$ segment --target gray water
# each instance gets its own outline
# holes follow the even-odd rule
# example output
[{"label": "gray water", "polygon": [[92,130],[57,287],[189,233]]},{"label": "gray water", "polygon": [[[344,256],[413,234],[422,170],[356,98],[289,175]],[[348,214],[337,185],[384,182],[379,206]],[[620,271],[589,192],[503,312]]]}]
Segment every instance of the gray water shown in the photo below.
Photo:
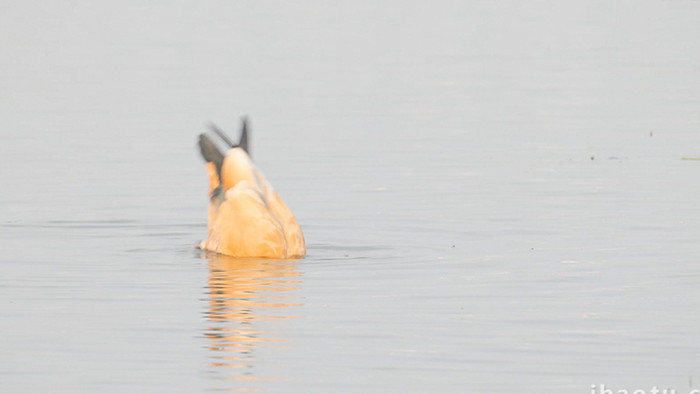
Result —
[{"label": "gray water", "polygon": [[[700,131],[700,1],[499,2],[249,2],[237,1],[5,2],[0,17],[0,392],[206,392],[210,391],[333,392],[597,393],[601,388],[650,392],[654,386],[687,393],[700,387],[700,244],[700,160]],[[308,256],[298,261],[236,260],[198,253],[193,246],[206,235],[207,179],[194,142],[209,120],[236,135],[243,114],[252,117],[252,157],[297,215],[307,238]]]}]

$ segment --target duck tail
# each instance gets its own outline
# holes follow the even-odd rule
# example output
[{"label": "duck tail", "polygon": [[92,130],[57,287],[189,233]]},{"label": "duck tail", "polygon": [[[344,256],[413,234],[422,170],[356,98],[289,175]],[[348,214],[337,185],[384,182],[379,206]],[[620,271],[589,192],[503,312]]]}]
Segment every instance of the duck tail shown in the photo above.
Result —
[{"label": "duck tail", "polygon": [[[199,134],[199,145],[201,154],[205,161],[213,163],[216,167],[217,173],[221,180],[221,170],[225,155],[211,137],[205,133]],[[236,144],[217,126],[213,123],[208,123],[207,125],[211,132],[215,134],[230,148],[241,147],[250,157],[248,134],[248,117],[244,116],[241,121],[241,134],[238,144]]]}]

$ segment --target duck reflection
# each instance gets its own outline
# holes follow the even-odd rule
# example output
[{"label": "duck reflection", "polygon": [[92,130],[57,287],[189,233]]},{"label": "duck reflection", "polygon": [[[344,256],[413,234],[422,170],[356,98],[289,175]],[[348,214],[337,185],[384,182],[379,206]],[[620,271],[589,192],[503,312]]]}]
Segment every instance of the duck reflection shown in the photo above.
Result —
[{"label": "duck reflection", "polygon": [[301,275],[296,264],[297,260],[277,260],[253,258],[236,258],[215,254],[205,254],[209,261],[209,307],[207,318],[211,326],[206,329],[205,335],[210,341],[208,348],[213,361],[211,366],[225,375],[217,377],[228,380],[251,381],[270,379],[256,375],[254,352],[256,348],[275,346],[271,343],[286,342],[290,340],[277,337],[274,332],[265,331],[273,322],[296,317],[290,307],[301,305],[292,293],[299,289]]}]

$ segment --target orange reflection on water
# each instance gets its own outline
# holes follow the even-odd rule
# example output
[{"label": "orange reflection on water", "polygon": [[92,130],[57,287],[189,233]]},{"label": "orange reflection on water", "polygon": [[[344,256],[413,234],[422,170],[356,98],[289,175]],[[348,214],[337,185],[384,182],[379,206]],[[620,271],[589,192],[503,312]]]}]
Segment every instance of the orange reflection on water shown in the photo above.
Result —
[{"label": "orange reflection on water", "polygon": [[[219,379],[253,382],[271,378],[258,376],[255,369],[255,349],[263,347],[273,347],[275,343],[291,341],[280,337],[279,332],[272,332],[260,327],[269,327],[270,323],[296,317],[289,307],[301,305],[292,293],[299,289],[301,274],[296,264],[297,260],[280,260],[249,258],[235,258],[213,254],[206,254],[209,261],[209,307],[207,318],[211,325],[206,330],[205,335],[211,341],[208,347],[213,361],[210,365],[224,375],[216,374]],[[253,388],[240,388],[239,390],[256,390]]]}]

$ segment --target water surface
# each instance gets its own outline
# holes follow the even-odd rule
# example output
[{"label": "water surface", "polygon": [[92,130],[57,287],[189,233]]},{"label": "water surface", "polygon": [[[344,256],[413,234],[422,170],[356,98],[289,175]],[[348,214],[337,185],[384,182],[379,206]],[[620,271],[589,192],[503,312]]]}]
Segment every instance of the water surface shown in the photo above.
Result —
[{"label": "water surface", "polygon": [[[345,392],[591,393],[591,384],[629,390],[668,387],[685,393],[700,385],[698,300],[699,172],[700,158],[700,3],[693,1],[601,2],[401,2],[293,5],[276,2],[147,3],[131,1],[111,5],[60,1],[11,3],[0,14],[0,136],[0,247],[0,390],[10,392],[206,392],[210,391]],[[238,260],[200,253],[193,246],[206,234],[207,180],[194,143],[208,120],[235,134],[243,114],[252,116],[252,157],[297,215],[307,237],[308,257],[298,260]]]}]

